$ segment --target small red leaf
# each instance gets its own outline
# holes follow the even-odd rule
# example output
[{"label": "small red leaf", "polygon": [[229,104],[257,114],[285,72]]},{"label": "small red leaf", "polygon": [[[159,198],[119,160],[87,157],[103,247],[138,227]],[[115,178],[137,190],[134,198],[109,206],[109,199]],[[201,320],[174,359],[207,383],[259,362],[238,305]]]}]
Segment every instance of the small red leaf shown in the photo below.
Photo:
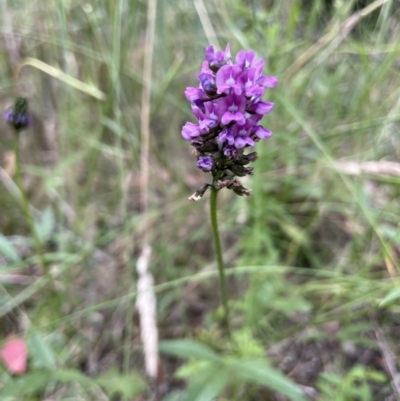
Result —
[{"label": "small red leaf", "polygon": [[17,374],[22,374],[26,371],[27,367],[27,363],[28,351],[27,346],[25,340],[16,338],[12,338],[3,345],[0,351],[0,355],[3,362],[6,367],[10,373]]}]

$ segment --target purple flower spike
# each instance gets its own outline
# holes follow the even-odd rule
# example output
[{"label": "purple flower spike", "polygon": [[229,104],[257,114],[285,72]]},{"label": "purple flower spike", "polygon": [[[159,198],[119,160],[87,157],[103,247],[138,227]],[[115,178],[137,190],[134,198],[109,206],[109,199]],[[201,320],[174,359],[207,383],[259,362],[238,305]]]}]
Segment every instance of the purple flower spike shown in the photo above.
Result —
[{"label": "purple flower spike", "polygon": [[265,60],[256,58],[255,52],[243,50],[239,51],[234,62],[231,57],[229,43],[224,51],[215,51],[212,46],[207,47],[205,60],[198,76],[200,83],[198,88],[190,87],[186,88],[185,96],[191,103],[192,111],[197,121],[196,123],[188,122],[182,127],[182,136],[191,143],[195,150],[197,157],[197,167],[206,172],[211,172],[213,179],[213,184],[203,184],[203,190],[198,190],[190,200],[199,200],[208,187],[232,189],[238,195],[249,195],[250,191],[242,186],[235,176],[240,177],[253,174],[253,168],[246,165],[257,160],[257,152],[246,153],[249,148],[253,148],[259,140],[266,140],[271,137],[272,132],[260,125],[261,119],[273,109],[274,103],[263,100],[264,93],[270,88],[274,88],[278,81],[276,77],[262,75]]},{"label": "purple flower spike", "polygon": [[209,171],[212,169],[213,165],[213,160],[211,157],[207,156],[200,156],[197,163],[197,167],[205,171]]}]

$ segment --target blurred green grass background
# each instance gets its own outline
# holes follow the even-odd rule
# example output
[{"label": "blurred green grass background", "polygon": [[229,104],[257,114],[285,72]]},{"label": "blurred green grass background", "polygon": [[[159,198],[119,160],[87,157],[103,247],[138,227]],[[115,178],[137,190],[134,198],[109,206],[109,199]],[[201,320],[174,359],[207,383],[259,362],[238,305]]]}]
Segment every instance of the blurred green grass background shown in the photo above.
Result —
[{"label": "blurred green grass background", "polygon": [[[150,269],[156,282],[157,318],[160,339],[190,338],[239,361],[251,357],[267,360],[302,387],[309,400],[388,400],[397,395],[383,347],[398,355],[398,300],[399,234],[400,7],[397,1],[330,1],[180,0],[175,2],[126,0],[79,2],[74,0],[32,1],[2,1],[0,100],[4,111],[17,95],[28,95],[33,122],[31,129],[20,135],[24,180],[54,279],[41,271],[13,184],[12,131],[1,122],[1,195],[0,333],[3,343],[10,333],[25,335],[34,350],[26,377],[13,377],[0,367],[1,400],[148,400],[291,400],[268,389],[276,378],[276,370],[258,381],[217,379],[216,384],[202,372],[213,368],[192,356],[184,365],[162,354],[162,372],[151,387],[145,377],[139,326],[134,310],[137,277],[135,267],[145,240],[152,246]],[[264,74],[278,76],[279,86],[267,94],[276,107],[263,123],[275,133],[269,141],[257,144],[258,158],[253,176],[245,184],[253,190],[250,198],[238,198],[228,191],[220,195],[219,218],[229,277],[228,283],[237,348],[233,352],[220,328],[221,315],[206,197],[193,205],[186,200],[208,177],[197,168],[189,145],[181,137],[181,125],[194,119],[183,93],[187,85],[193,87],[208,43],[223,49],[229,41],[234,56],[241,48],[254,50],[267,61]],[[196,385],[206,389],[209,384],[213,391],[196,393]]]}]

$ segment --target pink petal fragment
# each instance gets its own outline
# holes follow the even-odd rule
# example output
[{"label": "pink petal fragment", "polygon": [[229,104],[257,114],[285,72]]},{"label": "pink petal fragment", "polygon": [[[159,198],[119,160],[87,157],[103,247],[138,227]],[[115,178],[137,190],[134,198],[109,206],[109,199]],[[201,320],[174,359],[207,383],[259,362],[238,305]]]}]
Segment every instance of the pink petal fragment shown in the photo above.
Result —
[{"label": "pink petal fragment", "polygon": [[12,338],[6,342],[3,346],[0,351],[0,356],[5,366],[10,373],[17,374],[22,374],[26,372],[27,368],[27,363],[28,351],[26,343],[23,339]]}]

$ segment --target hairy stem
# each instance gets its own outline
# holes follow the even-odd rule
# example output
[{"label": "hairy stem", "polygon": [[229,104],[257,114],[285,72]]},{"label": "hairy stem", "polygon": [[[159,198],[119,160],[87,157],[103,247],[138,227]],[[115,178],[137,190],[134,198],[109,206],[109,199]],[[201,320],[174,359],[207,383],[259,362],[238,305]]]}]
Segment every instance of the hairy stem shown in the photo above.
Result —
[{"label": "hairy stem", "polygon": [[219,272],[220,291],[221,295],[221,300],[224,312],[224,321],[227,331],[229,339],[231,334],[228,303],[226,287],[226,283],[222,253],[222,251],[219,233],[217,217],[217,200],[218,190],[212,184],[211,188],[210,205],[210,213],[214,239],[216,253]]}]

